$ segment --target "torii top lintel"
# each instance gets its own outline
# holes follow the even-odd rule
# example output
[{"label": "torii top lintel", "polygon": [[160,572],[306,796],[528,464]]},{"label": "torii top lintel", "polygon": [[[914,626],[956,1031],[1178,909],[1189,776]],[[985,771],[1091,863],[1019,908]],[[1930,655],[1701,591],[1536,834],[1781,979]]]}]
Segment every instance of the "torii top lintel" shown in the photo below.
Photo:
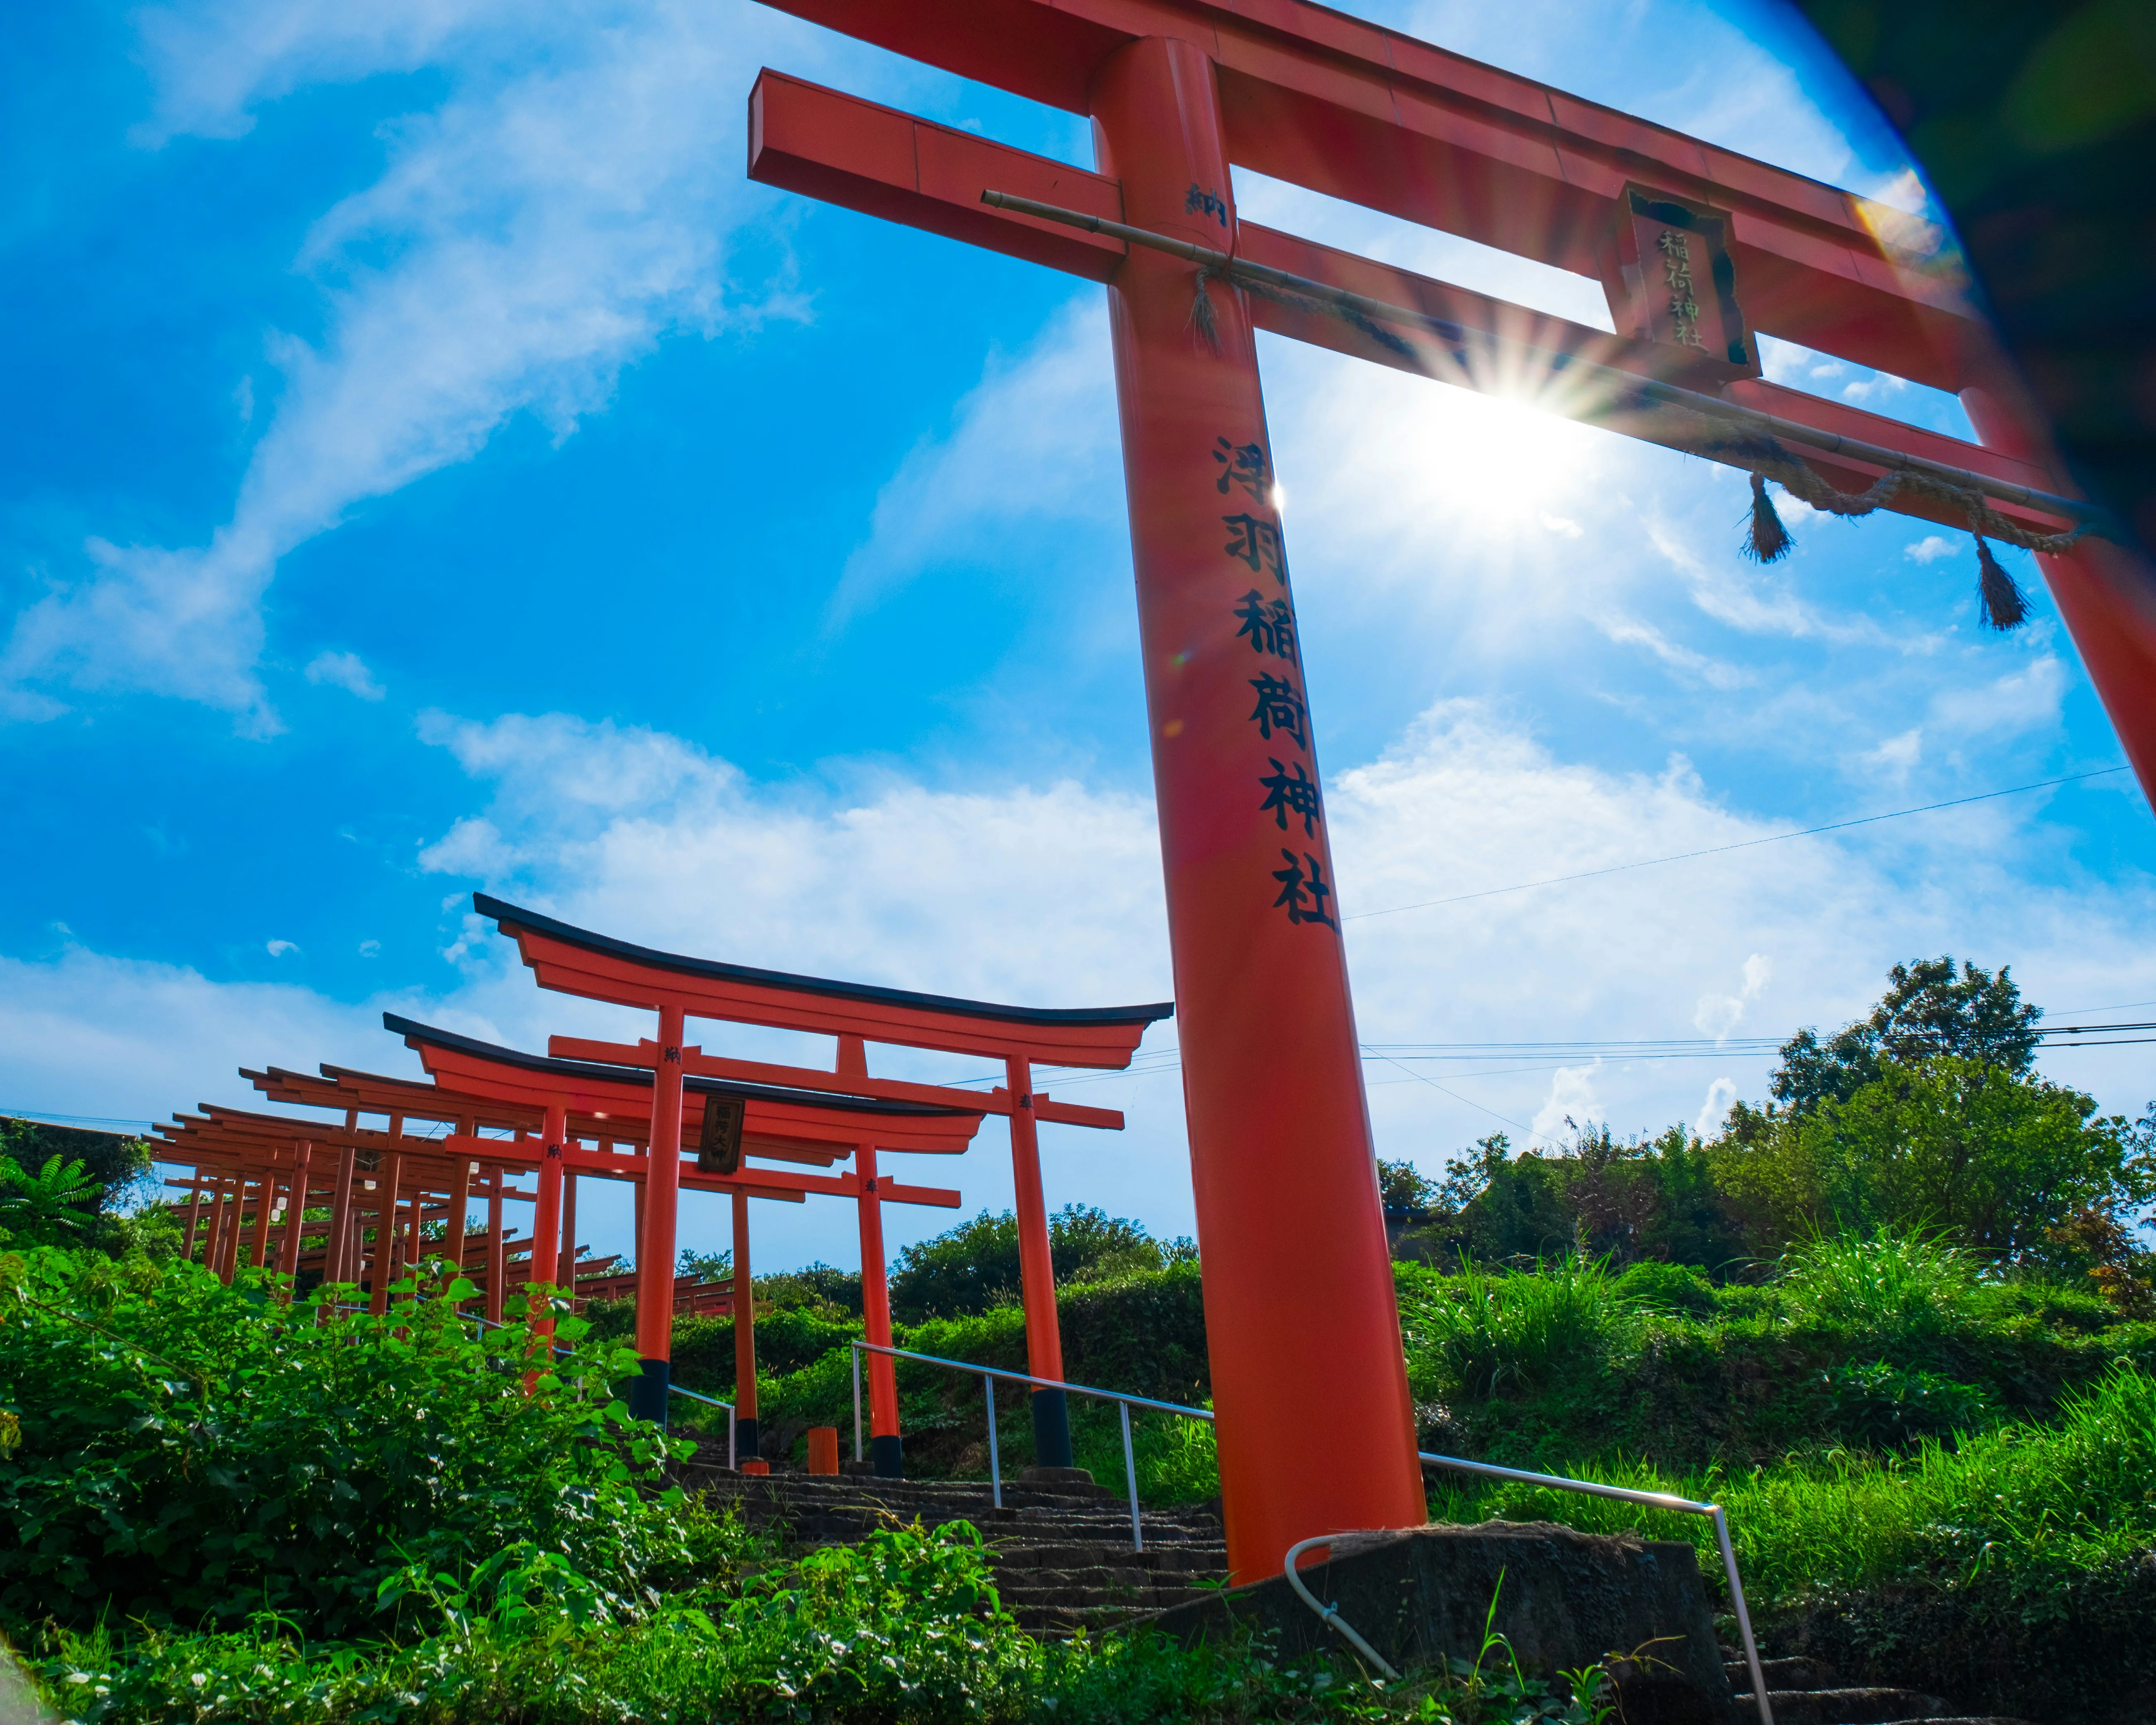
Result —
[{"label": "torii top lintel", "polygon": [[1091,114],[1095,72],[1112,54],[1141,35],[1193,41],[1215,63],[1229,159],[1257,172],[1594,278],[1625,183],[1642,180],[1732,212],[1732,246],[1753,327],[1945,390],[1966,383],[1970,342],[1985,340],[1962,271],[1933,226],[1898,210],[1303,0],[767,0],[780,9],[906,56],[1075,113]]},{"label": "torii top lintel", "polygon": [[[841,1147],[841,1154],[864,1140],[886,1149],[918,1153],[955,1153],[968,1148],[983,1117],[981,1111],[870,1097],[844,1096],[693,1077],[685,1081],[682,1115],[683,1137],[693,1140],[701,1129],[705,1096],[721,1094],[742,1096],[746,1105],[743,1147],[750,1154],[784,1154],[791,1148],[807,1146]],[[648,1133],[654,1075],[648,1069],[609,1066],[536,1055],[485,1043],[385,1013],[385,1027],[405,1038],[432,1075],[463,1091],[519,1103],[563,1106],[572,1115],[620,1121],[626,1137],[637,1127]]]},{"label": "torii top lintel", "polygon": [[1106,1009],[1038,1009],[1010,1006],[761,969],[656,951],[582,929],[475,892],[475,908],[514,939],[542,987],[624,1005],[653,1009],[676,1005],[690,1016],[862,1038],[870,1041],[1069,1066],[1125,1067],[1149,1024],[1173,1014],[1173,1003]]}]

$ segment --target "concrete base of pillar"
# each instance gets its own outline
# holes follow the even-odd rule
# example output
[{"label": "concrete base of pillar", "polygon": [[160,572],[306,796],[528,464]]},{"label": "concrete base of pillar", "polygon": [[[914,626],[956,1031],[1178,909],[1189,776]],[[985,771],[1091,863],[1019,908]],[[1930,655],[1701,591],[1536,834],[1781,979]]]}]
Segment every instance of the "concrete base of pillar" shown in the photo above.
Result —
[{"label": "concrete base of pillar", "polygon": [[1057,1389],[1034,1389],[1030,1398],[1037,1464],[1045,1468],[1070,1468],[1074,1460],[1070,1431],[1067,1392]]},{"label": "concrete base of pillar", "polygon": [[756,1418],[737,1418],[735,1426],[736,1462],[760,1457],[758,1421]]},{"label": "concrete base of pillar", "polygon": [[[1725,1672],[1694,1550],[1689,1544],[1592,1536],[1551,1524],[1492,1522],[1342,1536],[1332,1545],[1329,1562],[1301,1565],[1300,1579],[1401,1671],[1441,1666],[1445,1656],[1478,1647],[1495,1599],[1494,1623],[1530,1676],[1548,1676],[1637,1648],[1652,1656],[1620,1663],[1616,1676],[1623,1718],[1664,1725],[1739,1725],[1741,1715]],[[1137,1620],[1187,1643],[1255,1631],[1271,1635],[1280,1659],[1312,1651],[1347,1652],[1346,1642],[1277,1575]]]},{"label": "concrete base of pillar", "polygon": [[666,1359],[641,1359],[641,1374],[629,1380],[626,1399],[631,1417],[650,1421],[663,1428],[667,1425],[670,1363]]}]

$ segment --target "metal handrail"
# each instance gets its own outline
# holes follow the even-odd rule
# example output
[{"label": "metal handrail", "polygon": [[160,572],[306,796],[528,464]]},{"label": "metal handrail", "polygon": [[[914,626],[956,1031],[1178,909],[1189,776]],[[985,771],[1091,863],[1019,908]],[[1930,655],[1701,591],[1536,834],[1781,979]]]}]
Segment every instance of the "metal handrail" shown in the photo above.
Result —
[{"label": "metal handrail", "polygon": [[1718,1505],[1686,1499],[1674,1495],[1606,1485],[1419,1451],[1419,1460],[1426,1465],[1641,1504],[1666,1510],[1708,1516],[1714,1527],[1751,1677],[1760,1725],[1773,1725],[1773,1712],[1724,1512]]},{"label": "metal handrail", "polygon": [[[1143,1549],[1129,1415],[1130,1407],[1141,1406],[1214,1423],[1212,1410],[1039,1377],[1023,1373],[857,1340],[852,1343],[855,1456],[857,1464],[863,1456],[861,1357],[865,1352],[909,1359],[982,1376],[987,1400],[993,1502],[1000,1510],[1002,1500],[993,1385],[998,1378],[1116,1403],[1119,1406],[1135,1550]],[[1418,1451],[1422,1464],[1709,1517],[1715,1532],[1747,1660],[1760,1725],[1774,1725],[1773,1712],[1724,1512],[1718,1505],[1696,1502],[1672,1494],[1646,1491]]]},{"label": "metal handrail", "polygon": [[1212,1423],[1215,1415],[1209,1410],[1132,1394],[1106,1390],[862,1341],[852,1342],[855,1458],[857,1464],[863,1457],[861,1398],[861,1354],[865,1352],[911,1359],[983,1376],[988,1406],[993,1504],[998,1510],[1003,1507],[993,1384],[998,1378],[1116,1403],[1119,1406],[1134,1551],[1144,1550],[1129,1410],[1133,1406],[1152,1409]]}]

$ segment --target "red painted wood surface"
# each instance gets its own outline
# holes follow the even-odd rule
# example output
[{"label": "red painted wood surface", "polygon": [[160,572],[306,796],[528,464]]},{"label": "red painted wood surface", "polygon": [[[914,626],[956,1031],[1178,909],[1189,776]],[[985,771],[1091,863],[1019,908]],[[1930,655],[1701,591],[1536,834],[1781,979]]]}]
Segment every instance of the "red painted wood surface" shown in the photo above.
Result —
[{"label": "red painted wood surface", "polygon": [[[1286,779],[1318,779],[1314,734],[1262,733],[1252,706],[1258,678],[1303,690],[1284,560],[1233,550],[1279,532],[1267,456],[1248,486],[1238,481],[1241,450],[1270,449],[1250,329],[1234,298],[1218,295],[1219,352],[1192,331],[1189,268],[1147,251],[1127,258],[1110,290],[1111,312],[1230,1567],[1240,1579],[1275,1573],[1288,1545],[1314,1532],[1420,1523],[1425,1515],[1324,817],[1272,804]],[[1124,49],[1100,72],[1091,95],[1097,127],[1133,224],[1211,244],[1233,220],[1232,192],[1210,63],[1189,44],[1147,38]],[[1321,1424],[1327,1436],[1322,1465],[1313,1465],[1310,1433]],[[1220,200],[1219,218],[1192,209],[1193,193]]]}]

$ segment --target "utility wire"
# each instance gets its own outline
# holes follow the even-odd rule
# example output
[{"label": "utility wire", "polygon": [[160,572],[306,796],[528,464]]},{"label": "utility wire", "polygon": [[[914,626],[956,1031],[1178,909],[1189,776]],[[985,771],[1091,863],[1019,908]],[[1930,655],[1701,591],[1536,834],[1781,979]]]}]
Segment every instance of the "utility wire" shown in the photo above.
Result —
[{"label": "utility wire", "polygon": [[1342,922],[1361,920],[1480,899],[1727,852],[1854,828],[2114,774],[2129,770],[2120,765],[1910,809],[1889,812],[1662,857],[1644,860],[1491,889],[1354,914],[1342,918]]}]

